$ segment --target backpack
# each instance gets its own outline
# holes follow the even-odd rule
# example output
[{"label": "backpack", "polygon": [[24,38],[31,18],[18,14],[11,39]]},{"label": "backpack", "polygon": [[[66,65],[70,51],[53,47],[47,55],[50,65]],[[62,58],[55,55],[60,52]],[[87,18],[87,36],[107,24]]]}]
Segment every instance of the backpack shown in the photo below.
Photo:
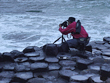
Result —
[{"label": "backpack", "polygon": [[70,32],[73,34],[80,34],[81,30],[81,23],[79,19],[76,24],[76,32]]}]

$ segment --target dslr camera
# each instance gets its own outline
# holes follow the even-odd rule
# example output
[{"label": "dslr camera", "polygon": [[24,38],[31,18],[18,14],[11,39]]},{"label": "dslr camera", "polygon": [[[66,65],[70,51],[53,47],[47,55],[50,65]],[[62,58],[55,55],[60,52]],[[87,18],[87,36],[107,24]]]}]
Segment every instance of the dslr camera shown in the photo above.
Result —
[{"label": "dslr camera", "polygon": [[65,22],[61,23],[61,26],[66,27],[67,27],[67,21],[63,21]]}]

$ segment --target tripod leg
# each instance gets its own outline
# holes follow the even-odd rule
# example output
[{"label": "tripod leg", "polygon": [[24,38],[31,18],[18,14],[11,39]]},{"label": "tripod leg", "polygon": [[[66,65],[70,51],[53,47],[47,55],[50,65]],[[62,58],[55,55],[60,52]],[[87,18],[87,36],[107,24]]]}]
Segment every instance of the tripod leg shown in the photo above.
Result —
[{"label": "tripod leg", "polygon": [[53,44],[58,41],[61,37],[58,38],[58,39],[53,42]]}]

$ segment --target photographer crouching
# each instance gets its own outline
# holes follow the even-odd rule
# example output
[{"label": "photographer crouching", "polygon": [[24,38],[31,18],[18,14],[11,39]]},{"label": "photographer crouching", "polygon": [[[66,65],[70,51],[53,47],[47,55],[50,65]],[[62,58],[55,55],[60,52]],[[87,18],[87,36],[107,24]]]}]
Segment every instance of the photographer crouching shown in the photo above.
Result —
[{"label": "photographer crouching", "polygon": [[[68,43],[69,47],[76,48],[82,43],[79,42],[84,42],[84,45],[86,45],[90,42],[88,40],[87,42],[88,36],[88,34],[84,28],[81,24],[80,21],[79,21],[75,22],[75,18],[73,17],[69,17],[67,21],[66,21],[61,24],[59,24],[59,30],[63,35],[67,35],[67,34],[71,33],[71,34],[73,38],[74,39],[67,40],[66,42]],[[61,28],[63,27],[67,27],[65,29]],[[82,46],[80,49],[83,48]],[[79,24],[77,23],[79,22]]]}]

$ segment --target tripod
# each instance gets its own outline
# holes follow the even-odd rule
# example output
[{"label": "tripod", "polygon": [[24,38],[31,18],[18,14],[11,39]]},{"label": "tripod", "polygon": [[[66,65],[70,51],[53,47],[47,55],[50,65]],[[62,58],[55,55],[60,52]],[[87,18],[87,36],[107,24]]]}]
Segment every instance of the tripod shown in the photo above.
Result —
[{"label": "tripod", "polygon": [[56,42],[61,38],[62,38],[62,42],[61,42],[62,44],[65,40],[66,41],[64,37],[63,38],[63,34],[62,36],[58,38],[58,39],[53,42],[53,44]]}]

